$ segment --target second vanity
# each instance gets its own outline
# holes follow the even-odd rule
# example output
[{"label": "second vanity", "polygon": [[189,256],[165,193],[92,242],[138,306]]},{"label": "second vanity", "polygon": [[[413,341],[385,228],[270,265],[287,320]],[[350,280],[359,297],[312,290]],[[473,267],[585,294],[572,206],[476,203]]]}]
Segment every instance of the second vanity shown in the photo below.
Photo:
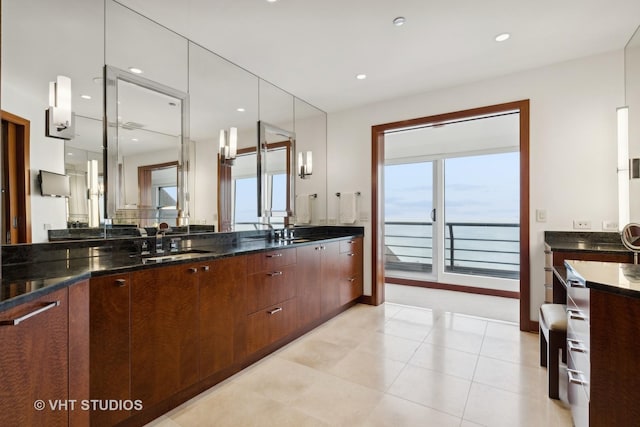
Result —
[{"label": "second vanity", "polygon": [[[8,322],[26,316],[31,316],[13,326],[0,326],[0,340],[5,348],[16,348],[0,356],[0,369],[13,396],[1,400],[0,422],[57,425],[142,425],[244,368],[355,304],[362,294],[363,278],[363,248],[362,229],[358,227],[319,227],[315,232],[293,242],[270,242],[263,237],[231,233],[216,235],[217,243],[206,239],[181,240],[181,255],[172,257],[170,252],[150,263],[134,254],[107,248],[70,248],[66,259],[51,260],[60,256],[59,252],[33,253],[34,258],[43,257],[50,261],[32,265],[31,278],[3,277],[3,299],[0,303],[0,321]],[[69,256],[73,251],[100,254],[87,258]],[[58,400],[67,402],[64,412],[50,406]],[[46,402],[44,410],[34,410],[35,400]],[[58,278],[42,278],[47,269]],[[245,236],[240,240],[221,242],[238,236]],[[74,401],[75,408],[68,408],[69,401]]]}]

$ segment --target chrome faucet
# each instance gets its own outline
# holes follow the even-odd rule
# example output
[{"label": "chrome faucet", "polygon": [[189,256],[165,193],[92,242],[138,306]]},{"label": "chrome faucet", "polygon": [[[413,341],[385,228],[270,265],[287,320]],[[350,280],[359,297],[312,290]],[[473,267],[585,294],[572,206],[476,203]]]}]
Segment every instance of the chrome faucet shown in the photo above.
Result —
[{"label": "chrome faucet", "polygon": [[164,253],[163,246],[163,242],[164,232],[160,230],[158,230],[156,234],[156,253],[160,253],[158,254]]}]

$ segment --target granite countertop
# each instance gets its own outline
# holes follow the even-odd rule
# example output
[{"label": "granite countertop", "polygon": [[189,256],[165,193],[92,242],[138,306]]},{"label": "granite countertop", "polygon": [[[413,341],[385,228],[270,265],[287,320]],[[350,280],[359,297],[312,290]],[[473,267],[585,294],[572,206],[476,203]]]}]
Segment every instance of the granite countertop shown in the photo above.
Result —
[{"label": "granite countertop", "polygon": [[77,251],[74,257],[41,262],[3,266],[0,294],[0,311],[34,299],[53,291],[96,276],[129,272],[162,266],[209,260],[270,250],[312,245],[319,241],[327,242],[343,240],[355,236],[363,235],[361,233],[346,233],[342,235],[328,234],[322,235],[300,236],[294,241],[269,241],[263,238],[243,239],[240,243],[225,245],[207,245],[206,241],[200,242],[196,248],[184,248],[178,253],[165,252],[160,260],[155,260],[153,253],[150,258],[124,251],[106,252],[102,253],[94,248],[86,248],[86,256],[78,256]]},{"label": "granite countertop", "polygon": [[545,243],[549,250],[561,252],[583,252],[616,253],[627,253],[631,252],[623,245],[619,232],[578,232],[556,231],[545,231]]},{"label": "granite countertop", "polygon": [[566,260],[565,264],[568,276],[573,275],[585,282],[586,286],[596,290],[613,293],[635,298],[640,298],[640,265],[608,262],[588,261]]}]

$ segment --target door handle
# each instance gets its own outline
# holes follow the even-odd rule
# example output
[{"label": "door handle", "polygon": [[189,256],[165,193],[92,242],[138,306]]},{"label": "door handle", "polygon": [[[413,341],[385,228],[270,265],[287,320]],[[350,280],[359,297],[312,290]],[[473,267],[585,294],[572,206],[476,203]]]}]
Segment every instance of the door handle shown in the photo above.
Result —
[{"label": "door handle", "polygon": [[430,216],[432,221],[435,222],[436,220],[436,210],[434,207],[431,211]]}]

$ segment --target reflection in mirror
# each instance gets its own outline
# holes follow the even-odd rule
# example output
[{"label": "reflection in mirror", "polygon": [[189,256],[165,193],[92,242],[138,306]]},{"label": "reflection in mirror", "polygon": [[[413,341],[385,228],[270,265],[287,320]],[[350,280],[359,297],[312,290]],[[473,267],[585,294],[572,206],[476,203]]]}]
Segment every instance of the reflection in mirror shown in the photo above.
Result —
[{"label": "reflection in mirror", "polygon": [[633,251],[634,255],[634,264],[637,264],[638,258],[638,253],[640,250],[640,223],[630,223],[625,225],[621,233],[621,239],[623,243],[629,250]]},{"label": "reflection in mirror", "polygon": [[[628,108],[628,123],[629,159],[640,158],[640,27],[638,27],[632,37],[628,42],[624,51],[625,61],[625,103]],[[631,222],[640,222],[640,179],[631,179],[629,183],[630,192],[629,195],[630,208],[629,217]]]},{"label": "reflection in mirror", "polygon": [[65,174],[69,176],[71,194],[67,201],[67,228],[99,227],[104,217],[104,182],[102,120],[80,116],[76,116],[76,133],[73,139],[65,142]]},{"label": "reflection in mirror", "polygon": [[[116,68],[107,66],[105,70],[107,85],[106,99],[107,111],[107,155],[108,161],[107,214],[117,224],[130,224],[138,226],[154,226],[169,219],[173,225],[182,225],[188,213],[186,189],[188,171],[183,160],[188,158],[188,144],[182,142],[189,140],[186,134],[188,119],[188,94]],[[168,188],[175,189],[176,205],[170,209],[163,209],[159,202],[162,187],[166,193]],[[154,179],[154,171],[163,171],[162,178]],[[170,177],[177,176],[175,181]]]},{"label": "reflection in mirror", "polygon": [[289,225],[289,217],[293,216],[294,208],[295,180],[295,155],[296,151],[295,142],[295,134],[260,120],[258,124],[259,130],[259,137],[257,147],[257,161],[258,191],[257,197],[258,205],[258,213],[267,223],[271,217],[283,217],[285,225]]}]

